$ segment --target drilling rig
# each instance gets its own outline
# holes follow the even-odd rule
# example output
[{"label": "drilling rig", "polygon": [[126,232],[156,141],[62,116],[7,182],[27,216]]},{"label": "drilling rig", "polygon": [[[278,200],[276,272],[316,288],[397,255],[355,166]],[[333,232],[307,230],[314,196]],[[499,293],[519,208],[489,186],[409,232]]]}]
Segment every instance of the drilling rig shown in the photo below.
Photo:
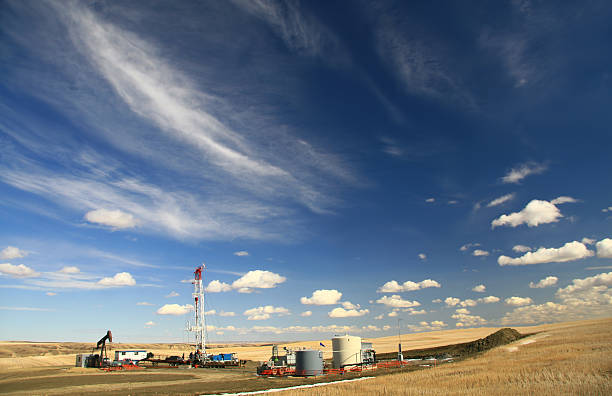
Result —
[{"label": "drilling rig", "polygon": [[187,324],[187,331],[195,333],[195,344],[196,350],[192,359],[195,363],[200,364],[205,361],[207,357],[206,348],[206,332],[204,310],[204,295],[202,279],[202,273],[206,265],[203,264],[194,270],[194,280],[192,280],[194,287],[194,291],[192,295],[194,299],[194,325]]}]

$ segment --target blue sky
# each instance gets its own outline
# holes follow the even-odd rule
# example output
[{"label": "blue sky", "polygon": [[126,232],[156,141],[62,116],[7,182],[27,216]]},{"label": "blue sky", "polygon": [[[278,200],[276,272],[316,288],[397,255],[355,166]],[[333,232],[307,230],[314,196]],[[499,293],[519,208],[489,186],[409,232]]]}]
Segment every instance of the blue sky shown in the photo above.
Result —
[{"label": "blue sky", "polygon": [[93,341],[111,328],[118,341],[184,341],[184,324],[191,316],[191,277],[196,265],[206,262],[208,337],[213,341],[325,338],[343,332],[373,337],[395,334],[398,318],[404,332],[484,326],[514,326],[612,315],[612,185],[610,176],[612,65],[610,52],[612,7],[605,1],[566,4],[527,1],[454,3],[249,1],[235,0],[223,2],[6,1],[0,8],[0,339]]}]

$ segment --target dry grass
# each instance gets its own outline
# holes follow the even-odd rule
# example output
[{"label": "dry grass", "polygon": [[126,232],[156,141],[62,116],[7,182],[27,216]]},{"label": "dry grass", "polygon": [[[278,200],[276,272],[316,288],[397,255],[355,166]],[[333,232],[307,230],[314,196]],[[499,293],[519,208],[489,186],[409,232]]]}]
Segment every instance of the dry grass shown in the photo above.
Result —
[{"label": "dry grass", "polygon": [[537,330],[543,332],[508,345],[491,350],[479,356],[462,361],[420,371],[379,377],[357,383],[333,385],[313,390],[282,392],[286,394],[314,394],[324,396],[349,395],[487,395],[612,395],[612,319],[605,319],[536,327],[522,330]]},{"label": "dry grass", "polygon": [[[0,342],[0,372],[12,369],[24,369],[30,367],[47,367],[65,365],[73,365],[76,353],[90,353],[94,343],[68,343]],[[404,350],[426,348],[472,341],[487,336],[500,328],[487,328],[461,329],[447,330],[416,334],[402,335],[402,345]],[[212,348],[208,353],[236,352],[239,359],[257,361],[266,361],[271,355],[271,345],[227,344]],[[127,344],[111,343],[109,355],[114,356],[114,350],[129,349],[143,349],[162,356],[189,354],[192,348],[185,344]],[[279,344],[291,348],[305,348],[322,350],[326,359],[332,357],[331,340],[322,340],[298,342]],[[397,336],[369,339],[378,353],[384,353],[397,351]],[[326,346],[321,348],[320,341]]]}]

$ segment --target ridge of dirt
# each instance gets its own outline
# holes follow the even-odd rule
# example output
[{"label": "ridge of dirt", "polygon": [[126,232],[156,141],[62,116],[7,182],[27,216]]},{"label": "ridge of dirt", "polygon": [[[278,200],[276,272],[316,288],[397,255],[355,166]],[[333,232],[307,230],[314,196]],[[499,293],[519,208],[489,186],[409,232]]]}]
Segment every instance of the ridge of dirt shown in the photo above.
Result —
[{"label": "ridge of dirt", "polygon": [[[417,359],[429,357],[443,358],[447,357],[462,358],[513,342],[531,334],[520,334],[517,330],[510,328],[503,328],[483,338],[474,341],[437,347],[404,351],[403,354],[404,359]],[[397,352],[377,354],[378,359],[397,359]]]}]

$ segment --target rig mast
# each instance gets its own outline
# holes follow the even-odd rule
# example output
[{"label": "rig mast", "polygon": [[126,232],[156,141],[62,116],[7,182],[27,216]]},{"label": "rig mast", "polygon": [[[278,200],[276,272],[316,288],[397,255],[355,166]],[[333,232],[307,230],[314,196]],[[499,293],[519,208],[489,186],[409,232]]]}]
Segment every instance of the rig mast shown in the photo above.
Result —
[{"label": "rig mast", "polygon": [[204,356],[206,356],[206,352],[205,347],[206,343],[205,334],[206,331],[204,309],[204,292],[202,282],[202,273],[205,268],[204,263],[194,271],[194,280],[191,281],[194,285],[194,291],[192,295],[194,298],[194,325],[188,325],[187,330],[195,334],[195,344],[198,351]]}]

